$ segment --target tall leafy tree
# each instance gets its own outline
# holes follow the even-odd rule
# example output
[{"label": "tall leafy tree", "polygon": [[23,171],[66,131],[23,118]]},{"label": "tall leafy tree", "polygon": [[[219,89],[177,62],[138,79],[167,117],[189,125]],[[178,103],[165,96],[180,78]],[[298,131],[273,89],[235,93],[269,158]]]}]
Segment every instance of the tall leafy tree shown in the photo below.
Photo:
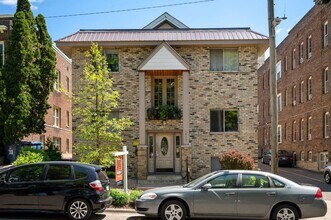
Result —
[{"label": "tall leafy tree", "polygon": [[0,95],[5,94],[0,102],[0,147],[4,155],[3,146],[7,144],[13,144],[32,133],[41,133],[45,131],[44,122],[45,115],[49,107],[47,103],[48,94],[51,90],[51,84],[53,84],[55,76],[55,55],[51,48],[51,40],[47,31],[44,19],[41,15],[35,20],[28,0],[18,0],[17,5],[17,10],[14,16],[12,31],[8,43],[5,59],[5,65],[0,76]]},{"label": "tall leafy tree", "polygon": [[130,126],[131,123],[129,119],[123,117],[119,119],[110,117],[111,113],[118,108],[119,93],[113,89],[113,83],[110,72],[109,72],[106,59],[97,44],[92,44],[90,50],[86,52],[86,58],[84,70],[84,75],[79,83],[80,89],[78,93],[74,98],[74,115],[80,123],[74,131],[78,140],[74,147],[76,152],[78,155],[81,162],[93,163],[108,166],[113,164],[113,157],[112,153],[120,148],[122,141],[122,131]]}]

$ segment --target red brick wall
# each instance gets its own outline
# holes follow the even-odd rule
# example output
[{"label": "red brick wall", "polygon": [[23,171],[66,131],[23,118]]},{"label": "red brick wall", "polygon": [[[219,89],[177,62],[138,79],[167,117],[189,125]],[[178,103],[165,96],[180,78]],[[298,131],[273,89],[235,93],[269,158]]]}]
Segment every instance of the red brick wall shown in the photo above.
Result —
[{"label": "red brick wall", "polygon": [[[325,67],[329,67],[329,79],[330,77],[331,58],[330,29],[329,30],[329,47],[323,48],[323,23],[328,20],[330,28],[331,20],[331,2],[326,5],[317,5],[310,10],[289,33],[288,37],[277,47],[277,62],[282,60],[282,77],[278,82],[278,93],[282,93],[282,110],[279,114],[279,124],[282,125],[282,142],[279,146],[280,149],[285,149],[291,152],[297,152],[297,159],[299,160],[301,151],[305,151],[305,161],[308,161],[308,151],[313,151],[313,162],[299,163],[306,168],[316,169],[316,165],[319,152],[327,151],[331,153],[331,139],[324,139],[324,112],[331,112],[331,83],[329,83],[329,93],[323,94],[323,74]],[[263,118],[262,105],[269,100],[269,87],[263,88],[263,78],[268,78],[269,64],[268,61],[258,70],[259,80],[259,104],[260,108],[259,115],[259,146],[264,150],[270,148],[270,140],[268,135],[266,146],[263,142],[263,129],[270,127],[270,117]],[[312,77],[312,100],[307,100],[307,81],[310,76]],[[312,140],[308,140],[307,136],[307,121],[310,116],[312,117]],[[312,56],[308,59],[307,52],[307,38],[311,35],[312,39]],[[292,142],[292,121],[296,121],[297,138],[296,142]],[[304,120],[304,130],[303,141],[300,140],[300,124],[302,117]],[[296,68],[292,70],[292,52],[295,47],[296,51]],[[303,103],[300,102],[300,83],[304,81],[304,95]],[[292,103],[292,87],[296,84],[296,107]],[[303,61],[300,65],[299,58],[300,45],[302,41],[304,46],[303,57]],[[288,70],[284,72],[284,57],[288,56]],[[285,90],[288,89],[288,105],[285,107]],[[285,138],[285,126],[286,125],[287,135]]]}]

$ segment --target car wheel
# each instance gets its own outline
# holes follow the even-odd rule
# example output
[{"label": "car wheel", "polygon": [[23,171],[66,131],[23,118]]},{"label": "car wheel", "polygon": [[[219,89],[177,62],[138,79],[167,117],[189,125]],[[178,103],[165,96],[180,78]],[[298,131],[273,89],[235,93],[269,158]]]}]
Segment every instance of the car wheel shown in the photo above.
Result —
[{"label": "car wheel", "polygon": [[71,201],[68,206],[67,209],[67,213],[70,219],[77,220],[88,220],[92,213],[92,209],[91,206],[86,200],[82,199],[76,199],[72,201]]},{"label": "car wheel", "polygon": [[186,208],[181,202],[174,200],[166,202],[162,207],[161,212],[161,218],[164,220],[185,220],[186,218],[187,213]]},{"label": "car wheel", "polygon": [[326,172],[324,176],[324,179],[327,184],[330,184],[331,182],[331,176],[329,172]]},{"label": "car wheel", "polygon": [[275,209],[272,213],[271,220],[297,220],[299,219],[299,215],[297,209],[295,208],[291,205],[284,204],[277,207]]}]

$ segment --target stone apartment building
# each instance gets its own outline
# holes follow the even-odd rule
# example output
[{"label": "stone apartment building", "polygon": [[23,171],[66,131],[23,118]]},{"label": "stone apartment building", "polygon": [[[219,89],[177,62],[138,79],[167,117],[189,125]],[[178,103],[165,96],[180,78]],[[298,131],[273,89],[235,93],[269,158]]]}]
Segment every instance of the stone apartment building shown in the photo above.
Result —
[{"label": "stone apartment building", "polygon": [[[24,141],[41,142],[45,147],[45,143],[48,138],[54,142],[54,144],[60,148],[64,159],[72,159],[72,120],[71,105],[72,79],[71,70],[72,72],[71,60],[54,45],[54,50],[56,54],[56,63],[57,79],[54,85],[54,90],[50,93],[48,101],[51,107],[48,111],[45,120],[46,124],[45,125],[46,133],[42,134],[33,134],[23,140]],[[0,15],[0,65],[3,65],[4,61],[5,51],[11,30],[13,15]]]},{"label": "stone apartment building", "polygon": [[[80,78],[83,73],[85,51],[89,48],[92,42],[97,42],[104,50],[114,82],[114,88],[120,92],[119,110],[115,112],[118,117],[129,117],[134,124],[124,134],[124,144],[128,146],[129,152],[129,174],[141,180],[148,180],[165,176],[170,179],[186,175],[186,160],[194,178],[207,173],[213,169],[217,169],[215,159],[227,150],[236,149],[251,156],[257,161],[257,128],[258,124],[257,105],[257,75],[258,57],[262,56],[268,46],[268,38],[247,28],[209,28],[191,29],[166,12],[141,29],[101,30],[82,30],[56,41],[57,46],[73,60],[73,94],[77,93]],[[163,112],[167,112],[165,118]],[[75,118],[73,128],[75,128]]]},{"label": "stone apartment building", "polygon": [[[320,4],[321,1],[315,1],[316,5],[303,17],[289,33],[287,37],[277,48],[277,93],[279,122],[278,129],[278,135],[279,149],[287,150],[295,155],[296,166],[314,170],[322,170],[328,161],[328,155],[331,149],[330,132],[330,121],[331,101],[330,78],[331,54],[330,37],[328,28],[328,24],[331,20],[331,3],[324,4]],[[259,147],[260,151],[265,152],[270,148],[270,113],[269,107],[270,103],[269,94],[269,62],[268,59],[265,63],[258,71],[259,105]]]}]

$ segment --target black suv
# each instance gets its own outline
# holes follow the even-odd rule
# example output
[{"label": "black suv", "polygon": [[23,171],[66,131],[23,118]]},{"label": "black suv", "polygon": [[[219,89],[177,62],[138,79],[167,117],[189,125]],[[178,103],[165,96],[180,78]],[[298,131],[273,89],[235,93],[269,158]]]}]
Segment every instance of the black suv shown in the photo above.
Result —
[{"label": "black suv", "polygon": [[0,170],[0,211],[16,211],[49,212],[65,212],[72,219],[86,220],[90,217],[92,213],[101,212],[111,205],[112,199],[109,195],[109,190],[110,186],[108,177],[104,173],[99,166],[72,162],[44,162],[42,163],[37,163],[15,167],[4,170]]}]

